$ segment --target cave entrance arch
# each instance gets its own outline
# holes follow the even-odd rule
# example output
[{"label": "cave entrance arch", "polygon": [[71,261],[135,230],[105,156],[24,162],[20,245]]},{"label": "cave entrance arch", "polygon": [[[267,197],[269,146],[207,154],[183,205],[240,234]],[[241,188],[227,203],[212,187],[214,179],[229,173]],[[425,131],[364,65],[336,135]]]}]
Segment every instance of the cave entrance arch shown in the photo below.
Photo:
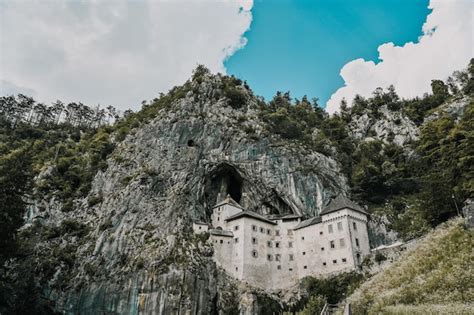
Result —
[{"label": "cave entrance arch", "polygon": [[224,199],[228,194],[239,204],[242,198],[243,186],[244,181],[238,170],[233,166],[227,163],[223,163],[218,165],[212,170],[207,179],[206,184],[205,195],[208,206],[212,207],[219,201],[218,198]]}]

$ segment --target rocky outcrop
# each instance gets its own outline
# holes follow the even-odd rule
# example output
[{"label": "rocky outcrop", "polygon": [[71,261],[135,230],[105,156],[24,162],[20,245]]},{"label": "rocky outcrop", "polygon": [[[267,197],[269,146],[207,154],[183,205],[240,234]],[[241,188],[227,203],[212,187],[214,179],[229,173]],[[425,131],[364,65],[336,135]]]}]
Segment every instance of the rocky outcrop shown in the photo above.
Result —
[{"label": "rocky outcrop", "polygon": [[378,112],[379,118],[371,117],[367,111],[361,115],[356,117],[352,117],[349,127],[350,133],[354,139],[370,141],[372,139],[380,140],[386,143],[392,142],[400,146],[403,146],[418,139],[419,135],[419,131],[416,125],[400,111],[391,111],[386,104],[379,108]]},{"label": "rocky outcrop", "polygon": [[[209,221],[212,206],[228,194],[246,208],[262,214],[300,214],[306,216],[316,216],[333,195],[348,191],[346,180],[335,161],[321,154],[268,134],[258,115],[256,100],[250,92],[239,86],[248,100],[237,109],[230,106],[225,98],[214,97],[222,94],[220,76],[207,76],[200,82],[194,82],[185,96],[159,112],[158,116],[146,125],[135,129],[120,143],[108,161],[108,168],[95,176],[88,198],[75,201],[74,211],[66,213],[60,211],[60,202],[37,201],[28,213],[29,223],[41,218],[41,224],[59,224],[65,220],[74,220],[86,225],[88,231],[76,248],[74,265],[61,267],[55,273],[68,273],[73,285],[63,291],[52,289],[50,295],[57,303],[57,308],[67,313],[95,314],[100,313],[123,314],[207,314],[226,313],[223,298],[228,298],[228,291],[218,289],[230,285],[229,280],[219,274],[210,259],[213,250],[205,241],[191,233],[192,220]],[[38,247],[48,251],[48,240]],[[244,309],[259,309],[257,304]],[[55,287],[54,279],[50,284]]]}]

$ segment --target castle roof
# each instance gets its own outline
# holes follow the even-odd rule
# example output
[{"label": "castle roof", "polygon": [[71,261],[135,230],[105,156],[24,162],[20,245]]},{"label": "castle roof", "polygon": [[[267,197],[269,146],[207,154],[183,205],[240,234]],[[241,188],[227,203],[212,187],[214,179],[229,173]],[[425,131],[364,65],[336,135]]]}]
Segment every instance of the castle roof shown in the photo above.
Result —
[{"label": "castle roof", "polygon": [[308,219],[301,222],[293,229],[296,230],[303,228],[320,223],[322,222],[322,221],[321,217],[314,217],[309,219]]},{"label": "castle roof", "polygon": [[332,200],[329,204],[320,214],[321,215],[329,214],[330,213],[347,208],[361,213],[367,215],[369,214],[361,207],[357,204],[346,197],[340,194],[336,198]]},{"label": "castle roof", "polygon": [[250,217],[267,223],[276,225],[276,223],[270,220],[259,214],[249,210],[244,210],[240,212],[231,216],[226,219],[227,222],[243,217]]},{"label": "castle roof", "polygon": [[233,232],[231,231],[219,229],[212,229],[208,232],[212,235],[228,237],[233,237]]},{"label": "castle roof", "polygon": [[244,210],[230,195],[227,195],[225,199],[215,205],[212,209],[219,207],[223,205],[229,204],[233,206],[241,209]]}]

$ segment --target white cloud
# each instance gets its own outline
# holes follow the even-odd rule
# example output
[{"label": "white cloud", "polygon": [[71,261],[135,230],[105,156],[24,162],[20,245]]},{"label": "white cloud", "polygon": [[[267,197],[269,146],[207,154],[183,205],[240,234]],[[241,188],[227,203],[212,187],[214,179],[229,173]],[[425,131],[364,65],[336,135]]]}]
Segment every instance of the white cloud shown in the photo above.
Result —
[{"label": "white cloud", "polygon": [[432,79],[446,79],[453,71],[465,68],[472,57],[474,48],[473,29],[473,4],[471,0],[431,0],[429,7],[433,11],[427,16],[427,20],[422,28],[423,34],[417,43],[408,42],[403,46],[396,46],[392,43],[386,43],[378,47],[380,62],[376,64],[372,61],[366,61],[362,59],[357,59],[348,63],[342,68],[340,73],[345,82],[345,86],[337,90],[326,104],[326,110],[330,113],[334,113],[339,109],[340,101],[344,98],[350,102],[357,93],[368,98],[377,87],[387,87],[392,83],[401,97],[408,98],[419,96],[431,91],[430,84]]},{"label": "white cloud", "polygon": [[112,104],[122,109],[131,108],[138,109],[141,100],[156,97],[159,92],[165,92],[173,86],[185,82],[197,64],[204,64],[214,72],[225,72],[223,61],[247,43],[242,34],[251,26],[253,0],[214,0],[210,1],[190,0],[159,1],[149,0],[92,0],[72,1],[46,0],[0,0],[0,94],[7,93],[14,86],[35,90],[37,100],[49,102],[59,99],[66,101],[80,101],[92,105],[99,103],[103,105]]}]

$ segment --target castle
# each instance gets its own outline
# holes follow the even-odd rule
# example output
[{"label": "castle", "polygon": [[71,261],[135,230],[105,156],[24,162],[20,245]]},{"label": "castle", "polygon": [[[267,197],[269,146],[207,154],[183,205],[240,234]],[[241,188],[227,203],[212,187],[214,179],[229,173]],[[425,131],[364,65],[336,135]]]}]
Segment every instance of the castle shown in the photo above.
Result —
[{"label": "castle", "polygon": [[304,220],[298,215],[274,216],[264,216],[243,208],[229,196],[214,206],[211,221],[212,229],[205,223],[195,222],[192,227],[195,233],[208,232],[214,248],[214,261],[229,274],[241,281],[266,289],[280,289],[292,286],[300,279],[311,275],[315,276],[354,270],[358,268],[364,256],[370,254],[367,225],[368,215],[362,208],[340,194],[316,217]]}]

